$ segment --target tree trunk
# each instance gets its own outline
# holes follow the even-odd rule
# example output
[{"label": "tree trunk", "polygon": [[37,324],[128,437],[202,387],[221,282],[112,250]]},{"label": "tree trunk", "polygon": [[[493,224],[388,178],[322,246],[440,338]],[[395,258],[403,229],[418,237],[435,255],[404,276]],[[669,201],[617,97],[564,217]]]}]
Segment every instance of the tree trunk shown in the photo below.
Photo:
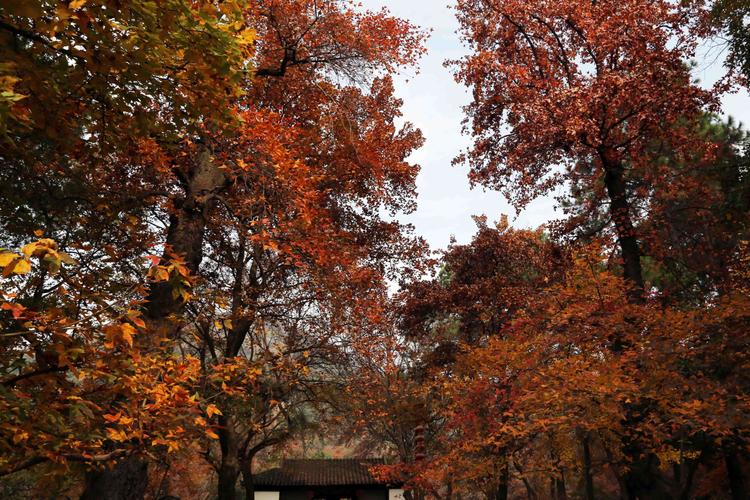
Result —
[{"label": "tree trunk", "polygon": [[585,500],[594,500],[594,491],[593,478],[591,470],[591,455],[588,431],[580,431],[582,445],[583,461],[583,473],[585,493]]},{"label": "tree trunk", "polygon": [[678,497],[682,500],[689,500],[692,496],[692,492],[695,473],[699,465],[699,460],[691,460],[680,465],[680,468],[687,470],[685,475],[684,470],[680,472],[680,484],[681,490]]},{"label": "tree trunk", "polygon": [[567,500],[567,495],[565,479],[563,471],[559,476],[555,477],[555,498],[558,500]]},{"label": "tree trunk", "polygon": [[246,500],[254,500],[254,492],[255,494],[254,483],[252,464],[253,459],[252,457],[249,459],[243,460],[241,465],[242,467],[242,472],[243,484],[245,492]]},{"label": "tree trunk", "polygon": [[639,443],[631,441],[625,448],[624,453],[628,456],[635,458],[624,478],[627,490],[627,495],[630,500],[666,500],[672,497],[665,490],[660,480],[658,472],[657,458],[653,454],[649,454],[643,457],[638,454],[642,448]]},{"label": "tree trunk", "polygon": [[736,451],[727,451],[724,456],[731,493],[733,500],[746,500],[750,497],[750,493],[742,468],[742,463]]},{"label": "tree trunk", "polygon": [[[211,198],[223,188],[225,181],[224,174],[213,165],[210,150],[204,147],[183,181],[184,197],[173,201],[175,210],[170,216],[170,224],[167,232],[165,259],[169,258],[169,251],[184,258],[187,266],[191,273],[196,274],[202,261],[207,212],[211,204]],[[145,313],[150,325],[158,329],[168,329],[159,333],[170,337],[174,335],[174,325],[166,320],[169,316],[180,311],[183,305],[182,300],[173,296],[171,284],[164,282],[154,283],[150,289]]]},{"label": "tree trunk", "polygon": [[534,500],[536,497],[536,493],[534,489],[525,475],[523,470],[521,466],[514,459],[513,463],[514,467],[518,473],[526,489],[527,495],[528,500]]},{"label": "tree trunk", "polygon": [[93,471],[86,474],[85,489],[80,500],[140,500],[144,498],[148,484],[148,467],[145,461],[137,457],[129,457],[115,464],[114,468],[102,471]]},{"label": "tree trunk", "polygon": [[[202,250],[207,214],[212,195],[217,193],[224,187],[225,181],[224,174],[213,165],[210,150],[206,147],[199,154],[182,181],[184,196],[180,199],[174,200],[175,212],[170,215],[170,224],[167,235],[166,244],[172,252],[183,256],[190,273],[197,273],[203,256]],[[144,497],[148,483],[148,466],[147,461],[134,457],[119,462],[110,470],[94,471],[87,474],[86,485],[81,500],[107,499],[118,500],[122,499],[139,500]],[[147,345],[157,343],[156,339],[173,337],[179,327],[168,318],[182,309],[182,300],[173,298],[171,285],[160,281],[151,286],[144,312],[150,333],[149,338],[144,340]]]},{"label": "tree trunk", "polygon": [[[623,277],[629,286],[628,298],[631,303],[642,303],[644,299],[644,282],[641,261],[641,253],[633,222],[633,215],[627,191],[622,162],[614,157],[611,151],[601,150],[599,152],[604,171],[604,182],[610,201],[610,213],[615,225],[623,263]],[[658,459],[651,453],[643,453],[643,446],[636,440],[626,436],[623,451],[631,460],[631,465],[624,478],[627,496],[631,499],[652,499],[669,498],[659,480]],[[626,428],[633,426],[633,414],[642,413],[642,409],[631,408],[626,408]],[[616,339],[613,348],[616,352],[624,350],[623,339]]]},{"label": "tree trunk", "polygon": [[499,467],[498,474],[498,483],[496,488],[494,492],[493,500],[507,500],[509,492],[509,465],[508,460],[504,460],[506,461]]},{"label": "tree trunk", "polygon": [[219,422],[221,427],[219,431],[220,445],[222,457],[221,464],[218,473],[218,500],[236,500],[237,496],[236,492],[237,482],[241,472],[239,458],[239,446],[238,437],[234,428],[233,422],[230,416],[226,415],[220,417]]},{"label": "tree trunk", "polygon": [[632,220],[632,211],[628,197],[624,175],[624,169],[620,161],[614,160],[606,151],[601,153],[604,171],[604,181],[610,201],[610,214],[614,222],[623,262],[623,275],[625,279],[631,286],[630,299],[637,302],[642,301],[644,283],[641,262],[641,254],[639,245]]}]

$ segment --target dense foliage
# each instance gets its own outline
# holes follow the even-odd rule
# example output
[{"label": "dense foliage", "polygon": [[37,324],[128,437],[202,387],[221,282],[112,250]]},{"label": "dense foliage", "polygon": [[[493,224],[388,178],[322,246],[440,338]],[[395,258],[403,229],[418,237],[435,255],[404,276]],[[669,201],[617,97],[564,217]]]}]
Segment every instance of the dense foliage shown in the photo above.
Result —
[{"label": "dense foliage", "polygon": [[[740,127],[719,118],[721,93],[748,85],[746,2],[459,0],[455,9],[469,54],[448,64],[472,93],[465,124],[473,145],[455,161],[469,165],[472,183],[503,191],[519,209],[556,189],[566,218],[530,231],[476,216],[477,234],[469,244],[454,243],[430,261],[424,245],[396,216],[415,208],[417,167],[408,158],[422,143],[421,133],[402,119],[392,77],[423,54],[425,32],[385,11],[369,12],[345,0],[7,0],[0,8],[0,496],[12,498],[253,498],[253,477],[259,468],[316,440],[361,454],[386,454],[397,462],[372,473],[405,482],[410,498],[627,498],[749,498],[750,451],[750,139]],[[693,81],[690,65],[701,43],[720,37],[727,41],[726,76],[710,90]]]}]

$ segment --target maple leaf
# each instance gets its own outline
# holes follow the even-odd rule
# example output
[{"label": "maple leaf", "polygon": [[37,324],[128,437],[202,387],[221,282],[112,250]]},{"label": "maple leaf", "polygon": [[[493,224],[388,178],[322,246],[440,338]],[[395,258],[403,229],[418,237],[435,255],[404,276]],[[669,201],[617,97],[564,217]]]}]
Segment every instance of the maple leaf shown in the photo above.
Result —
[{"label": "maple leaf", "polygon": [[128,438],[127,434],[122,430],[109,427],[106,430],[108,438],[114,441],[118,442],[122,442],[127,440]]},{"label": "maple leaf", "polygon": [[209,418],[210,418],[214,415],[223,415],[223,413],[213,404],[209,404],[206,409],[206,413]]},{"label": "maple leaf", "polygon": [[122,416],[122,412],[118,412],[117,414],[104,414],[103,417],[107,422],[114,423],[118,422]]},{"label": "maple leaf", "polygon": [[134,327],[126,323],[124,323],[119,326],[121,333],[122,338],[131,348],[133,345],[133,336],[136,332]]}]

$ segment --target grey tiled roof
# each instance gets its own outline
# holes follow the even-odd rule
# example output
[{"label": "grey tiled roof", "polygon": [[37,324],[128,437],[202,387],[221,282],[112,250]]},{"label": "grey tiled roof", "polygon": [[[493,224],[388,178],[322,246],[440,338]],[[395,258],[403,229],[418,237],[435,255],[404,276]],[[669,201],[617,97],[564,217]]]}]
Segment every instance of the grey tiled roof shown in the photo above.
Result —
[{"label": "grey tiled roof", "polygon": [[268,470],[254,476],[253,481],[256,486],[360,486],[383,485],[387,483],[377,481],[370,473],[368,468],[375,465],[381,465],[385,463],[383,459],[289,459],[283,461],[281,467]]}]

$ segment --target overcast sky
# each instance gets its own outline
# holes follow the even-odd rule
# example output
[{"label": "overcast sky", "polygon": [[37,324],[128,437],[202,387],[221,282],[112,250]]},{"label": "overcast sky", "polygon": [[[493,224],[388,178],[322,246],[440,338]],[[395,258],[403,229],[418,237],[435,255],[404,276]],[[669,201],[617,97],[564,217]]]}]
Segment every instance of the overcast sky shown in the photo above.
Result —
[{"label": "overcast sky", "polygon": [[[405,74],[397,80],[397,95],[404,100],[404,117],[421,129],[426,139],[426,145],[413,155],[411,160],[423,166],[417,182],[418,195],[418,211],[403,218],[415,226],[417,233],[425,238],[434,250],[446,247],[452,235],[461,243],[469,242],[476,228],[471,215],[486,215],[493,221],[506,213],[516,227],[535,227],[560,216],[560,212],[554,212],[554,199],[539,199],[518,216],[500,193],[476,188],[470,189],[465,166],[451,166],[452,159],[469,145],[469,138],[461,134],[462,106],[470,100],[467,90],[455,82],[450,70],[442,66],[445,60],[458,58],[466,52],[455,32],[458,26],[453,13],[445,0],[361,0],[367,9],[387,8],[396,16],[407,19],[421,27],[433,30],[428,46],[429,54],[421,60],[419,74]],[[745,123],[750,123],[750,98],[744,93],[724,98],[724,111]],[[711,84],[721,72],[720,53],[703,49],[709,55],[699,62],[695,76]]]}]

